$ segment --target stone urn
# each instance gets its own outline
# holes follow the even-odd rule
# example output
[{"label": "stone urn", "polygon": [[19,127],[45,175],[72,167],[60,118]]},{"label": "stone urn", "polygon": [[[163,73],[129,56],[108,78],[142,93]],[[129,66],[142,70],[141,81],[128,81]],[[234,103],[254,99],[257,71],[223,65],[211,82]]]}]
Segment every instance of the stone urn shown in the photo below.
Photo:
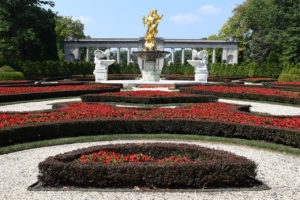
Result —
[{"label": "stone urn", "polygon": [[136,55],[141,59],[144,60],[142,64],[142,66],[139,66],[142,74],[142,81],[152,81],[156,82],[160,81],[161,70],[159,67],[158,63],[159,59],[164,58],[170,52],[155,50],[145,50],[141,51],[136,51],[132,53]]}]

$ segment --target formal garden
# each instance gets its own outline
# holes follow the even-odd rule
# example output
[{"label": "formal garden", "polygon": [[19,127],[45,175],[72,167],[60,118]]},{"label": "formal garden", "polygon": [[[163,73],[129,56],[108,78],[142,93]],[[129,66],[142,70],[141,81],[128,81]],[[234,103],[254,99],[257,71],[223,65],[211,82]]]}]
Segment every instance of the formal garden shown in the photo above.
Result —
[{"label": "formal garden", "polygon": [[[116,47],[71,49],[71,45],[97,41],[84,33],[84,25],[81,21],[60,15],[51,10],[55,4],[51,1],[11,1],[5,0],[0,2],[0,176],[0,199],[292,199],[300,199],[300,61],[299,13],[300,1],[285,0],[281,1],[246,0],[234,8],[232,16],[225,23],[218,33],[194,42],[198,45],[215,42],[224,45],[224,49],[189,47],[170,52],[158,48],[157,28],[159,21],[168,20],[155,9],[143,18],[144,25],[148,25],[145,38],[136,41],[144,41],[143,48],[136,51],[110,50]],[[237,49],[224,51],[226,45]]]}]

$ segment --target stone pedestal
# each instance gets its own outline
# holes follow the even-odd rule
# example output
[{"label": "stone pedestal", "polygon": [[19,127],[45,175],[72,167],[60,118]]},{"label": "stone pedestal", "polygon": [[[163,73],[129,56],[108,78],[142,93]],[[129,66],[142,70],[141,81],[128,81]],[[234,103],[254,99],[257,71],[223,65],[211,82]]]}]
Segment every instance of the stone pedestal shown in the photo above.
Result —
[{"label": "stone pedestal", "polygon": [[160,77],[161,71],[156,69],[156,61],[145,61],[145,65],[143,70],[142,71],[142,80],[145,81],[159,81],[160,79]]},{"label": "stone pedestal", "polygon": [[160,81],[160,76],[162,69],[162,67],[163,65],[160,65],[160,59],[164,58],[165,55],[169,54],[169,52],[156,50],[149,50],[145,51],[138,51],[132,52],[136,55],[142,60],[141,64],[139,67],[141,71],[142,75],[142,81],[156,81],[156,82]]},{"label": "stone pedestal", "polygon": [[102,81],[106,81],[108,77],[108,66],[114,63],[116,61],[114,60],[97,60],[96,62],[95,60],[96,67],[95,65],[95,69],[93,73],[95,76],[95,82],[98,83]]},{"label": "stone pedestal", "polygon": [[188,63],[192,65],[194,67],[195,73],[195,81],[198,82],[203,83],[207,83],[208,73],[209,75],[207,68],[207,60],[188,60]]}]

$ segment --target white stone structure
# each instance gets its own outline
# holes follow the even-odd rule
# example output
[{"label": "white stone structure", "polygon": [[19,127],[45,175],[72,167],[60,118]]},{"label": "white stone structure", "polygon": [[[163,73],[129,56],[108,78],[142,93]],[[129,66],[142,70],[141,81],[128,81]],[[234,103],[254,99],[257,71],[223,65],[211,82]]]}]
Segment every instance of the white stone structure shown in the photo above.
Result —
[{"label": "white stone structure", "polygon": [[[208,63],[208,52],[205,50],[203,50],[199,52],[197,50],[193,50],[192,53],[192,60],[188,60],[188,63],[192,65],[194,67],[195,73],[195,80],[196,82],[207,83],[208,73],[207,65]],[[201,60],[196,60],[194,59],[198,58]]]},{"label": "white stone structure", "polygon": [[[110,50],[108,49],[104,52],[98,49],[94,52],[94,56],[95,69],[93,73],[95,76],[95,82],[98,83],[102,81],[106,81],[108,77],[108,66],[114,63],[116,61],[114,60],[109,60],[110,52]],[[107,59],[105,60],[101,58],[107,57]]]},{"label": "white stone structure", "polygon": [[[238,42],[231,36],[226,40],[210,40],[188,39],[165,39],[160,37],[156,37],[156,42],[157,50],[163,51],[167,48],[171,49],[171,60],[174,64],[174,55],[175,49],[182,49],[181,63],[184,63],[185,57],[184,50],[187,48],[194,49],[198,48],[205,49],[209,48],[213,50],[212,57],[212,63],[216,62],[216,49],[220,48],[223,50],[222,57],[220,61],[221,63],[224,59],[228,64],[238,64]],[[74,37],[68,37],[65,41],[65,61],[71,61],[80,60],[80,48],[115,48],[117,51],[117,62],[120,63],[120,48],[127,48],[127,63],[129,64],[131,60],[131,52],[133,48],[138,49],[136,50],[141,51],[144,47],[145,40],[144,37],[136,38],[103,38],[95,39],[97,38],[87,39],[78,39]],[[163,65],[164,60],[162,57],[159,61],[159,65]],[[141,67],[143,60],[139,58],[138,62]],[[85,56],[89,61],[89,55]],[[89,54],[90,50],[87,50],[87,54]]]}]

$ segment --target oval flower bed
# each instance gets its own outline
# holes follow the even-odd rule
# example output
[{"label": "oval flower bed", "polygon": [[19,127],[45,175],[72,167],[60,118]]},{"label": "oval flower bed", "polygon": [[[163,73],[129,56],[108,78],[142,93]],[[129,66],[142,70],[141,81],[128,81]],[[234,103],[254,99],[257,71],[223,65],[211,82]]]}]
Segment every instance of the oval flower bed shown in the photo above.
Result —
[{"label": "oval flower bed", "polygon": [[[39,169],[40,173],[38,177],[40,186],[54,186],[58,187],[69,186],[110,188],[123,187],[130,187],[167,188],[207,188],[230,187],[249,187],[254,183],[254,179],[256,175],[256,164],[244,157],[233,154],[228,152],[206,148],[195,145],[164,143],[142,143],[138,144],[121,144],[97,146],[81,149],[50,157],[39,164]],[[121,156],[128,161],[116,162],[121,159]],[[99,159],[99,161],[93,161],[94,158]],[[85,158],[91,156],[91,160]]]},{"label": "oval flower bed", "polygon": [[208,102],[216,102],[218,99],[218,97],[209,95],[201,95],[189,94],[177,92],[152,91],[123,91],[121,92],[108,93],[96,94],[90,94],[81,96],[82,102],[121,102],[132,103],[151,104],[155,104],[176,103],[185,103]]},{"label": "oval flower bed", "polygon": [[71,96],[76,96],[84,94],[92,93],[107,92],[120,91],[120,86],[106,85],[96,84],[98,85],[60,85],[56,86],[28,87],[0,87],[0,102],[4,102],[35,99],[46,98],[60,97]]},{"label": "oval flower bed", "polygon": [[284,103],[299,104],[300,104],[300,92],[285,91],[278,89],[272,89],[256,87],[241,87],[219,86],[190,86],[188,87],[179,87],[180,92],[196,94],[212,95],[216,95],[221,97],[236,98],[249,99],[254,100],[271,101]]},{"label": "oval flower bed", "polygon": [[148,110],[142,110],[130,108],[124,108],[103,104],[73,103],[68,103],[69,107],[58,111],[46,113],[4,113],[0,114],[0,146],[5,146],[13,144],[31,141],[61,137],[66,137],[82,135],[132,133],[169,133],[194,134],[215,136],[236,137],[257,140],[263,140],[292,146],[300,148],[300,119],[297,117],[290,117],[282,118],[259,116],[249,114],[237,113],[231,110],[237,106],[224,103],[206,103],[189,105],[183,108],[160,108]]}]

